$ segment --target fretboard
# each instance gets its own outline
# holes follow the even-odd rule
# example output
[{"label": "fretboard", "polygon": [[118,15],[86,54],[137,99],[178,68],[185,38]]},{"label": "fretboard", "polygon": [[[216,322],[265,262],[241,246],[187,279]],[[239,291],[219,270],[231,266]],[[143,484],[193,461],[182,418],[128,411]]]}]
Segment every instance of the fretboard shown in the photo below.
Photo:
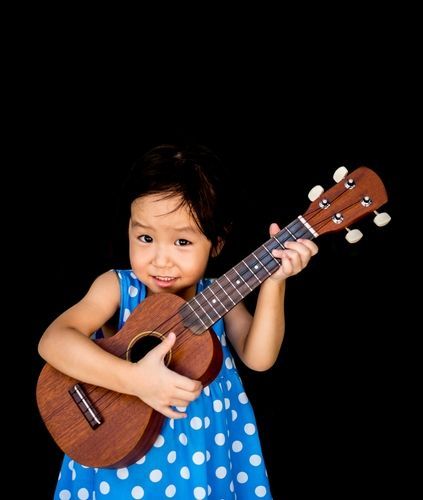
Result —
[{"label": "fretboard", "polygon": [[197,334],[203,333],[270,276],[281,266],[280,260],[272,255],[272,251],[276,249],[285,248],[284,243],[288,241],[297,240],[298,238],[313,239],[317,234],[301,215],[299,217],[255,250],[227,272],[213,282],[206,288],[186,303],[180,310],[181,315],[184,320],[184,325]]}]

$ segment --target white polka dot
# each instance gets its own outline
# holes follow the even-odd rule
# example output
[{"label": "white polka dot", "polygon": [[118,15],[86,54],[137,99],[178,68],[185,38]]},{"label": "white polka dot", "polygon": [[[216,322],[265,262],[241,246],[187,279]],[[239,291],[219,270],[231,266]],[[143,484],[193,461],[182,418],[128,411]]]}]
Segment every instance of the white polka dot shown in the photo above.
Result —
[{"label": "white polka dot", "polygon": [[261,498],[265,496],[267,492],[265,486],[259,486],[255,488],[255,492],[256,496]]},{"label": "white polka dot", "polygon": [[130,275],[133,279],[137,279],[137,278],[134,272],[132,271],[131,270]]},{"label": "white polka dot", "polygon": [[180,469],[180,473],[181,477],[185,479],[189,479],[190,477],[190,471],[188,467],[185,466]]},{"label": "white polka dot", "polygon": [[220,479],[224,478],[227,474],[227,471],[225,467],[223,466],[216,468],[216,477]]},{"label": "white polka dot", "polygon": [[222,446],[225,442],[225,437],[223,433],[217,433],[214,438],[215,442],[218,446]]},{"label": "white polka dot", "polygon": [[255,432],[255,428],[254,424],[250,423],[249,423],[244,426],[244,430],[247,435],[253,435]]},{"label": "white polka dot", "polygon": [[248,403],[248,398],[245,392],[243,392],[238,395],[238,399],[241,404],[245,404]]},{"label": "white polka dot", "polygon": [[144,497],[144,489],[140,486],[136,486],[131,490],[131,494],[134,499],[138,500]]},{"label": "white polka dot", "polygon": [[125,308],[123,317],[123,321],[126,322],[126,321],[130,315],[131,313],[131,311],[127,308]]},{"label": "white polka dot", "polygon": [[166,497],[171,498],[173,498],[176,493],[176,489],[175,485],[172,484],[166,487],[165,493]]},{"label": "white polka dot", "polygon": [[89,491],[85,488],[81,488],[80,490],[79,488],[77,495],[79,500],[87,500],[89,497]]},{"label": "white polka dot", "polygon": [[202,420],[198,417],[193,417],[190,422],[190,426],[195,430],[197,430],[201,428],[202,426]]},{"label": "white polka dot", "polygon": [[182,432],[179,436],[179,440],[182,445],[186,446],[188,441],[187,438],[187,436],[183,433]]},{"label": "white polka dot", "polygon": [[176,407],[177,411],[184,413],[185,412],[187,407],[185,406],[176,406],[175,409]]},{"label": "white polka dot", "polygon": [[212,490],[210,485],[209,484],[207,488],[208,494],[210,496]]},{"label": "white polka dot", "polygon": [[241,441],[237,440],[232,443],[232,450],[237,453],[241,451],[243,447],[243,445]]},{"label": "white polka dot", "polygon": [[237,474],[237,481],[241,484],[242,484],[248,481],[248,476],[245,472],[241,472]]},{"label": "white polka dot", "polygon": [[152,471],[151,472],[149,476],[150,480],[155,483],[160,481],[161,480],[163,475],[161,471],[162,470],[156,469]]},{"label": "white polka dot", "polygon": [[153,446],[157,448],[158,448],[162,447],[165,442],[165,440],[164,438],[160,433],[156,440]]},{"label": "white polka dot", "polygon": [[138,293],[138,289],[135,287],[131,285],[130,285],[128,289],[128,294],[129,292],[130,297],[136,297]]},{"label": "white polka dot", "polygon": [[208,462],[210,460],[211,456],[210,452],[208,451],[210,450],[206,450],[206,461]]},{"label": "white polka dot", "polygon": [[100,492],[103,494],[108,494],[110,491],[110,486],[108,482],[104,481],[102,481],[99,486]]},{"label": "white polka dot", "polygon": [[146,461],[146,457],[145,455],[137,461],[136,464],[142,464]]},{"label": "white polka dot", "polygon": [[71,470],[74,470],[74,460],[71,460],[68,464],[68,468]]},{"label": "white polka dot", "polygon": [[229,487],[230,491],[233,492],[234,492],[234,485],[233,481],[231,481]]},{"label": "white polka dot", "polygon": [[223,407],[222,402],[223,401],[218,400],[214,400],[213,403],[213,408],[216,413],[221,412]]},{"label": "white polka dot", "polygon": [[70,500],[71,496],[71,494],[69,490],[61,490],[59,494],[59,500]]},{"label": "white polka dot", "polygon": [[167,457],[168,462],[170,463],[174,463],[176,459],[176,451],[172,450],[174,451],[169,452],[168,456]]},{"label": "white polka dot", "polygon": [[174,429],[174,420],[172,417],[169,421],[169,424],[172,429]]},{"label": "white polka dot", "polygon": [[120,468],[119,470],[118,468],[116,473],[118,478],[123,480],[129,477],[129,472],[127,468]]},{"label": "white polka dot", "polygon": [[233,364],[231,359],[228,356],[225,360],[225,365],[227,369],[231,369],[233,368]]},{"label": "white polka dot", "polygon": [[210,390],[209,386],[207,386],[203,388],[203,391],[206,396],[210,396]]},{"label": "white polka dot", "polygon": [[205,456],[203,452],[199,451],[197,452],[195,452],[192,457],[193,462],[197,465],[199,465],[203,464],[205,460]]},{"label": "white polka dot", "polygon": [[229,409],[230,405],[230,400],[228,398],[224,398],[225,409],[227,409],[225,410]]},{"label": "white polka dot", "polygon": [[226,381],[227,389],[230,390],[232,386],[232,385],[230,380],[228,380]]},{"label": "white polka dot", "polygon": [[76,478],[76,470],[74,469],[72,469],[72,480],[74,481]]},{"label": "white polka dot", "polygon": [[237,412],[235,410],[231,410],[232,417],[232,421],[235,421],[237,418]]},{"label": "white polka dot", "polygon": [[226,339],[225,335],[222,335],[221,340],[221,342],[222,346],[226,346],[226,344],[227,346]]},{"label": "white polka dot", "polygon": [[262,459],[260,455],[254,454],[253,456],[252,454],[249,460],[249,461],[251,465],[256,466],[260,465],[262,461]]},{"label": "white polka dot", "polygon": [[203,500],[206,496],[206,490],[202,487],[197,487],[193,489],[194,498],[197,500]]},{"label": "white polka dot", "polygon": [[210,425],[210,418],[206,416],[205,418],[204,416],[204,424],[206,430]]}]

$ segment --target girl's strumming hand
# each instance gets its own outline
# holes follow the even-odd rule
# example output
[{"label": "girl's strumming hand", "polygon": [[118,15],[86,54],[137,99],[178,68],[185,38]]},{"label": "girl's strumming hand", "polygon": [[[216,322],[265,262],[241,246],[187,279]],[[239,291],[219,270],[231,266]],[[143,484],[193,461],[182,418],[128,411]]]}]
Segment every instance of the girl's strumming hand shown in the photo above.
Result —
[{"label": "girl's strumming hand", "polygon": [[176,335],[172,332],[162,339],[160,344],[150,351],[140,360],[132,365],[131,379],[130,384],[130,393],[135,395],[141,399],[151,407],[166,416],[170,418],[180,419],[186,417],[186,413],[180,411],[176,411],[172,406],[186,407],[201,394],[202,386],[201,382],[192,380],[169,369],[165,364],[165,357],[175,343]]}]

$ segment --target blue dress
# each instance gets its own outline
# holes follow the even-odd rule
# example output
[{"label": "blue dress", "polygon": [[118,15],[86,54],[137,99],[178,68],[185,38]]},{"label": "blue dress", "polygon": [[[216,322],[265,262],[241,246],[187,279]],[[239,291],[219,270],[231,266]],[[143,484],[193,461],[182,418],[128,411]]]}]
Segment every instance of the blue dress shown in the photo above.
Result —
[{"label": "blue dress", "polygon": [[[158,500],[170,498],[181,500],[199,499],[232,500],[268,499],[272,498],[261,448],[254,414],[226,342],[223,319],[212,326],[221,343],[223,350],[222,368],[214,381],[204,388],[200,396],[187,407],[187,419],[166,419],[159,436],[147,454],[131,466],[117,469],[90,468],[79,464],[65,454],[56,489],[54,499],[107,500],[137,499]],[[120,280],[121,302],[119,328],[123,325],[131,312],[146,296],[146,288],[130,270],[118,270],[117,274]],[[199,293],[210,284],[209,280],[201,280],[196,288]]]}]

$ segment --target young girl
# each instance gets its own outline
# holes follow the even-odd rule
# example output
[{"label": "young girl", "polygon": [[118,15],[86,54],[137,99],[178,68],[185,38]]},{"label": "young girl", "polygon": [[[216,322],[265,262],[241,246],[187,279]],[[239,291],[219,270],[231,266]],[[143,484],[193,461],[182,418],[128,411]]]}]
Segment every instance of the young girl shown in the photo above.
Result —
[{"label": "young girl", "polygon": [[[144,298],[164,292],[173,293],[187,301],[212,283],[204,277],[209,259],[221,251],[231,223],[228,218],[226,186],[221,183],[219,158],[201,145],[187,150],[164,144],[153,149],[134,165],[129,186],[130,205],[129,234],[130,270],[110,271],[98,276],[83,299],[59,316],[46,330],[39,343],[39,354],[56,369],[80,381],[138,397],[167,418],[153,447],[134,464],[117,469],[88,467],[79,464],[65,455],[55,494],[55,499],[165,499],[235,499],[272,498],[253,411],[234,364],[226,339],[249,368],[260,371],[269,369],[277,358],[284,335],[284,299],[286,278],[302,271],[318,248],[311,240],[297,240],[272,251],[279,268],[261,284],[253,318],[241,300],[212,326],[222,346],[223,360],[219,374],[207,387],[166,367],[165,358],[175,342],[173,331],[136,363],[109,354],[89,338],[92,334],[106,325],[118,309],[120,329],[132,311]],[[270,227],[270,237],[281,229],[274,222]]]}]

